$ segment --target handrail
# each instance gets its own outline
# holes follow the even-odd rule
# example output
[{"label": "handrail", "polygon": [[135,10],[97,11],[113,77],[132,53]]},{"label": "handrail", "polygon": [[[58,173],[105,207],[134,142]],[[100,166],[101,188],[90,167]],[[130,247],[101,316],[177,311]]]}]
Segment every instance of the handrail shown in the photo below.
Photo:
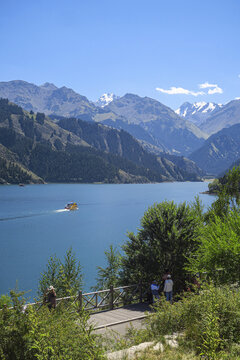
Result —
[{"label": "handrail", "polygon": [[[78,309],[93,310],[95,311],[105,309],[103,310],[112,309],[120,305],[126,305],[130,303],[137,302],[142,302],[144,294],[146,294],[146,289],[149,289],[149,284],[143,284],[141,281],[139,284],[135,284],[126,286],[122,286],[114,288],[112,285],[109,289],[105,289],[93,292],[83,293],[81,291],[76,295],[69,296],[55,299],[58,307],[60,303],[65,301],[73,299],[73,304],[74,302],[78,303]],[[28,303],[24,305],[23,310],[25,311],[27,307],[32,306],[41,305],[45,302],[38,301],[34,303]],[[12,307],[8,309],[12,309]]]}]

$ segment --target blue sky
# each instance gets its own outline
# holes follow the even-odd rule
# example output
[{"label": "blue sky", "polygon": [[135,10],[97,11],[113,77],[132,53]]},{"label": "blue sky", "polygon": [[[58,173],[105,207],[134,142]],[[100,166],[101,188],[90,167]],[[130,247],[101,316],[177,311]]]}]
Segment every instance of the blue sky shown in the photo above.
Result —
[{"label": "blue sky", "polygon": [[112,92],[121,96],[128,92],[151,97],[175,109],[184,102],[209,101],[224,103],[240,96],[240,0],[234,0],[190,0],[111,0],[51,0],[45,1],[10,0],[1,2],[0,21],[0,41],[1,45],[0,66],[0,82],[20,79],[40,85],[46,82],[51,82],[60,87],[66,86],[87,97],[91,100],[95,100],[105,92]]}]

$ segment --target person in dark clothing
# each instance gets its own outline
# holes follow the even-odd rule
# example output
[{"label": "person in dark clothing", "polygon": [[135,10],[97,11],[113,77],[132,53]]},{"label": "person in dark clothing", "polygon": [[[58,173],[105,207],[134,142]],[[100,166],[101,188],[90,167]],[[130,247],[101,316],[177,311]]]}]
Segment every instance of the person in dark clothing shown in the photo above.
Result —
[{"label": "person in dark clothing", "polygon": [[46,301],[48,305],[49,310],[57,308],[56,307],[56,293],[54,287],[51,285],[47,290],[46,297]]}]

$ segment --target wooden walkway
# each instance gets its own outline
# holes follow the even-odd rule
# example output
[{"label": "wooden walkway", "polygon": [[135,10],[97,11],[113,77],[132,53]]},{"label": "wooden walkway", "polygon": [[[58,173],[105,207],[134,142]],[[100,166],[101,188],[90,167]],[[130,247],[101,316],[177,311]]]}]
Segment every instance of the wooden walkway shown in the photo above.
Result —
[{"label": "wooden walkway", "polygon": [[142,321],[146,316],[146,312],[149,312],[151,310],[148,304],[140,303],[141,304],[136,304],[122,307],[117,309],[105,311],[90,315],[89,324],[93,325],[96,333],[104,333],[108,329],[113,330],[117,332],[122,335],[126,333],[127,329],[131,324],[138,329],[142,327]]}]

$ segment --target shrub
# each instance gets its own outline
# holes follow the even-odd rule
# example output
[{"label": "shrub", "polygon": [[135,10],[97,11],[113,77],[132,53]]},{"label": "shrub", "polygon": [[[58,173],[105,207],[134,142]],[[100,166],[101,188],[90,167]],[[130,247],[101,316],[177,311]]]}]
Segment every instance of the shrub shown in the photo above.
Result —
[{"label": "shrub", "polygon": [[32,307],[28,307],[24,311],[25,300],[19,298],[18,294],[12,292],[12,300],[14,304],[14,309],[3,309],[0,313],[0,358],[4,360],[30,360],[37,359],[42,360],[49,359],[47,360],[63,359],[67,360],[74,359],[102,359],[102,350],[98,344],[96,336],[92,333],[92,328],[87,324],[88,316],[85,312],[78,313],[75,311],[68,312],[60,308],[50,312],[47,307],[42,307],[38,310]]},{"label": "shrub", "polygon": [[215,354],[220,353],[222,349],[230,350],[233,345],[240,342],[240,295],[238,291],[228,286],[220,287],[216,287],[212,285],[204,285],[199,295],[191,293],[185,293],[181,300],[172,306],[163,299],[156,307],[156,312],[148,319],[148,330],[151,335],[158,337],[161,335],[171,334],[175,332],[184,332],[185,340],[194,350],[210,359],[214,359]]}]

